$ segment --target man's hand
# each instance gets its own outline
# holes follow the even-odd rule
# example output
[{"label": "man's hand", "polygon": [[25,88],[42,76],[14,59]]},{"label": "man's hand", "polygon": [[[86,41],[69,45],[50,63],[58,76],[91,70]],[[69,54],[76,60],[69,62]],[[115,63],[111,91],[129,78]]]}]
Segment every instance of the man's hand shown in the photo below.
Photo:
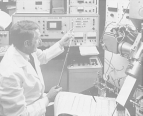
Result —
[{"label": "man's hand", "polygon": [[54,86],[54,88],[53,86],[47,94],[47,96],[50,102],[53,102],[54,101],[56,96],[62,89],[62,87],[58,87],[57,89],[57,86]]},{"label": "man's hand", "polygon": [[63,36],[59,42],[59,43],[62,47],[66,45],[69,41],[69,40],[73,38],[74,34],[72,29],[70,30]]}]

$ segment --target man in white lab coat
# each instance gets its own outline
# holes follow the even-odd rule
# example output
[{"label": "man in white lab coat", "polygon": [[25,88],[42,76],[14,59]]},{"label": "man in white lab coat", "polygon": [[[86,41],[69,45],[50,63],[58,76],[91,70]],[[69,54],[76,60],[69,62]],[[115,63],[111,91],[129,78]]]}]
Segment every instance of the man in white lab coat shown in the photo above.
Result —
[{"label": "man in white lab coat", "polygon": [[[48,62],[48,61],[62,53],[65,49],[63,47],[72,36],[71,32],[66,33],[58,42],[48,49],[44,50],[37,49],[38,46],[41,41],[40,36],[40,31],[39,26],[35,23],[31,21],[25,21],[27,20],[23,21],[20,21],[13,25],[10,31],[10,36],[13,44],[11,45],[5,54],[0,64],[0,116],[44,116],[45,112],[46,112],[46,108],[50,102],[54,101],[55,97],[60,90],[62,89],[61,87],[57,88],[56,87],[52,87],[48,93],[44,93],[45,87],[40,67],[40,64],[44,64]],[[34,60],[34,63],[30,63],[30,62]]]}]

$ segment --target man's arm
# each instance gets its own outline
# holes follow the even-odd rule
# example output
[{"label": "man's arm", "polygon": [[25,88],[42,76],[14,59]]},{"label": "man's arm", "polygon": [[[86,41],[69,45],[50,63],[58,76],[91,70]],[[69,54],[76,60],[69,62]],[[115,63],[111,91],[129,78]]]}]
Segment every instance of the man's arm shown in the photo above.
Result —
[{"label": "man's arm", "polygon": [[64,50],[64,47],[59,44],[59,42],[56,43],[52,46],[49,48],[42,51],[43,50],[37,49],[36,54],[38,58],[38,59],[40,62],[40,64],[46,64],[47,62],[61,54]]},{"label": "man's arm", "polygon": [[48,49],[47,49],[42,52],[43,51],[38,49],[36,53],[39,60],[41,64],[45,64],[50,60],[54,58],[60,54],[64,51],[64,47],[69,41],[69,40],[73,38],[73,34],[71,30],[67,32],[61,39],[62,40],[60,40]]}]

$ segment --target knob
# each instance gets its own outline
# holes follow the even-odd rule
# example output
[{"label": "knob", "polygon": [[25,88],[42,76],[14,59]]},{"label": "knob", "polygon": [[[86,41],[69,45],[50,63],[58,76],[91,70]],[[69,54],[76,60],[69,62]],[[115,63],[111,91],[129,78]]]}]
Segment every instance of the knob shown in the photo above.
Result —
[{"label": "knob", "polygon": [[64,31],[61,31],[61,34],[64,34]]},{"label": "knob", "polygon": [[7,34],[6,33],[3,34],[6,38]]}]

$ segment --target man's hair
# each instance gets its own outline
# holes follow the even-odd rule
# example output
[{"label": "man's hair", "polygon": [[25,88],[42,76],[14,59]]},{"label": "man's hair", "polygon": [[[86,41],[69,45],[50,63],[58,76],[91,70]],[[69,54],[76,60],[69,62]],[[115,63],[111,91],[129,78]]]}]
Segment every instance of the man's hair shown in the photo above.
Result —
[{"label": "man's hair", "polygon": [[25,40],[30,40],[31,38],[31,41],[34,37],[34,31],[38,29],[40,30],[40,28],[38,24],[32,21],[27,20],[24,20],[20,21],[16,23],[11,27],[10,32],[10,36],[11,42],[16,48],[21,49],[24,45]]}]

